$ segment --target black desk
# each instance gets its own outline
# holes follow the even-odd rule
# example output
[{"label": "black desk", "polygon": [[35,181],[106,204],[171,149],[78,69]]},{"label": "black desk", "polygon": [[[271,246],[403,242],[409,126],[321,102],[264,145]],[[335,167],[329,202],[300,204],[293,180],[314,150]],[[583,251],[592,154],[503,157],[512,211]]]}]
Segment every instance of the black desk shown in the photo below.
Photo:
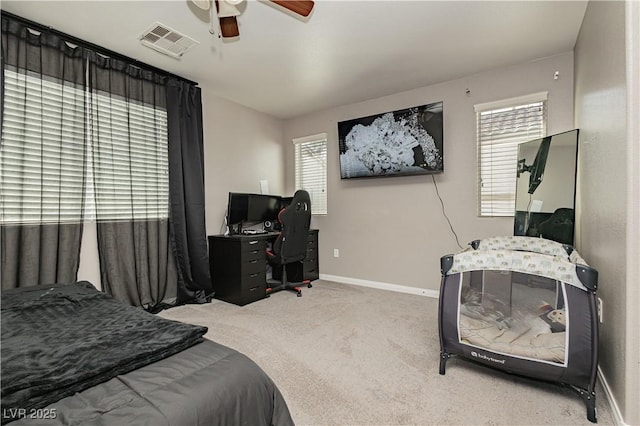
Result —
[{"label": "black desk", "polygon": [[[263,234],[226,236],[222,235],[208,236],[209,248],[209,260],[212,280],[215,293],[213,297],[227,302],[242,306],[266,297],[266,253],[267,243],[272,242],[277,237],[278,233],[274,232]],[[318,230],[309,230],[309,237],[307,251],[307,256],[301,263],[301,268],[287,268],[287,274],[290,281],[315,280],[319,278],[318,247]],[[280,279],[277,269],[274,269],[273,279]]]}]

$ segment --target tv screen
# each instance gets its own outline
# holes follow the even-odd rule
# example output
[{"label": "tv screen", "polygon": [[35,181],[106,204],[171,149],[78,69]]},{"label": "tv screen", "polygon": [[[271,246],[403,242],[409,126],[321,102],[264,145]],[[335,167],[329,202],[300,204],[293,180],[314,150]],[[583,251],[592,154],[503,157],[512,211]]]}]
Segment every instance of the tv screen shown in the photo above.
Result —
[{"label": "tv screen", "polygon": [[338,123],[339,151],[341,179],[425,174],[443,172],[443,101],[421,106],[345,121]]}]

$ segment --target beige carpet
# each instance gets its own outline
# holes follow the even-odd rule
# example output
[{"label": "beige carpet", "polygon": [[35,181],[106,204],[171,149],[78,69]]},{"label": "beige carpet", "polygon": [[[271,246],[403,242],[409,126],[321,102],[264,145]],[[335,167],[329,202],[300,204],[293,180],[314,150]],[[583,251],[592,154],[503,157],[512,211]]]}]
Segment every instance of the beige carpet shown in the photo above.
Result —
[{"label": "beige carpet", "polygon": [[[315,281],[312,289],[304,288],[302,298],[290,292],[279,292],[266,299],[241,307],[216,300],[210,304],[181,306],[160,313],[163,317],[210,327],[206,337],[248,355],[270,375],[285,397],[295,422],[300,425],[589,425],[584,404],[574,392],[562,386],[514,376],[457,358],[448,360],[446,376],[438,375],[439,353],[437,299],[324,281]],[[598,424],[614,424],[603,390],[597,386]]]}]

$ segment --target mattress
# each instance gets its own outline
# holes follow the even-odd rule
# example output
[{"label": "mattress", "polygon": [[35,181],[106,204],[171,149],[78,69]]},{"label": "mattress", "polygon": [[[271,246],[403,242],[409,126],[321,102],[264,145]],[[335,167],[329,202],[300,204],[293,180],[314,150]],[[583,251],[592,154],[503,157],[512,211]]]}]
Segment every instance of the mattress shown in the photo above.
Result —
[{"label": "mattress", "polygon": [[539,318],[532,318],[525,324],[520,324],[516,327],[507,327],[491,319],[487,320],[475,318],[465,315],[460,315],[459,331],[461,341],[468,344],[495,352],[537,360],[559,363],[565,363],[565,348],[566,332],[552,332],[548,324]]}]

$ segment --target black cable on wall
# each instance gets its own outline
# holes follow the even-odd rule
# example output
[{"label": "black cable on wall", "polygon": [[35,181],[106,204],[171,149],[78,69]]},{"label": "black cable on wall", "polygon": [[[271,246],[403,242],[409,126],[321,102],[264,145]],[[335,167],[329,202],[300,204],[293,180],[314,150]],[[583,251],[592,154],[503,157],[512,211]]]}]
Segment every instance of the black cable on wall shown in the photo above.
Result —
[{"label": "black cable on wall", "polygon": [[460,244],[458,236],[447,214],[446,214],[444,202],[441,196],[440,195],[437,185],[434,174],[431,174],[431,175],[437,196],[440,202],[442,210],[442,213],[444,217],[447,221],[449,226],[452,233],[455,238],[456,243],[460,249],[464,249],[464,247]]}]

